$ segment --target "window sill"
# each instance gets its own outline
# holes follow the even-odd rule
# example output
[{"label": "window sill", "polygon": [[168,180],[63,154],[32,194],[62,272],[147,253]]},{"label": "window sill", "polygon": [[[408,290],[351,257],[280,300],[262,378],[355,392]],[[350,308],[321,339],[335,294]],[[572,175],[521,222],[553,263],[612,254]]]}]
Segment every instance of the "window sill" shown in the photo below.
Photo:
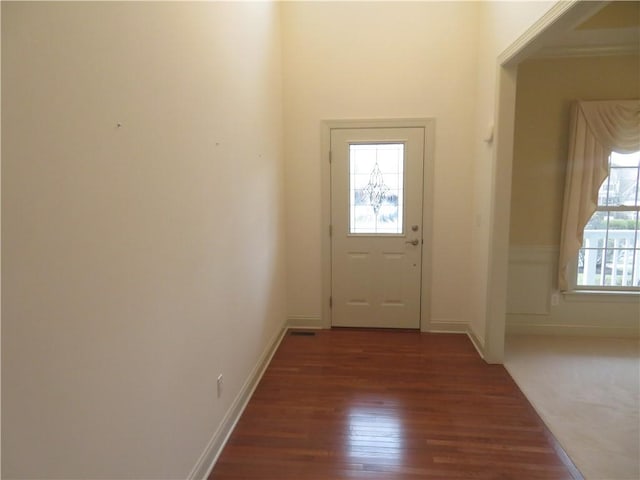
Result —
[{"label": "window sill", "polygon": [[566,302],[590,302],[613,303],[636,303],[640,302],[640,291],[616,291],[594,290],[573,290],[562,293]]}]

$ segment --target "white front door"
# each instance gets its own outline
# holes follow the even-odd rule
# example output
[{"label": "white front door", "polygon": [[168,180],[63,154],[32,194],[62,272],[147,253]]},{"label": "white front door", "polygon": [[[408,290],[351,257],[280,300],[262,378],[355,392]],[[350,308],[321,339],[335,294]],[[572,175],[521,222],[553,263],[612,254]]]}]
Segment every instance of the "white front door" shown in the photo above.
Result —
[{"label": "white front door", "polygon": [[423,236],[422,219],[423,189],[423,168],[425,133],[423,128],[411,127],[407,128],[343,128],[331,129],[330,137],[331,149],[331,326],[395,328],[420,328],[421,266]]}]

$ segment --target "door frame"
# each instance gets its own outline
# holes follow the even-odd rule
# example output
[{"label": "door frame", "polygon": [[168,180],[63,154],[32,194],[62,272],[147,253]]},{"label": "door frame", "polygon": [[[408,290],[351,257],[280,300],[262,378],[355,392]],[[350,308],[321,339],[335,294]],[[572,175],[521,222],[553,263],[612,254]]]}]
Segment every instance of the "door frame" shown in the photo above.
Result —
[{"label": "door frame", "polygon": [[503,364],[506,327],[506,312],[511,198],[513,151],[515,125],[517,74],[518,65],[559,35],[578,25],[610,2],[604,1],[571,0],[556,3],[537,21],[499,55],[496,62],[495,142],[491,160],[492,178],[489,218],[490,230],[486,255],[488,270],[483,287],[485,294],[485,311],[476,313],[484,317],[484,342],[478,342],[477,333],[473,333],[477,345],[487,363]]},{"label": "door frame", "polygon": [[420,295],[420,331],[429,331],[431,323],[431,286],[433,202],[434,175],[435,118],[408,118],[406,119],[368,119],[322,120],[321,125],[321,221],[320,229],[321,235],[321,271],[322,276],[321,285],[321,327],[327,329],[331,328],[331,311],[330,304],[332,272],[331,267],[332,256],[330,231],[331,217],[331,169],[330,158],[332,130],[348,129],[401,128],[422,128],[424,132],[422,216],[423,225],[422,232],[424,242],[422,246],[422,283]]}]

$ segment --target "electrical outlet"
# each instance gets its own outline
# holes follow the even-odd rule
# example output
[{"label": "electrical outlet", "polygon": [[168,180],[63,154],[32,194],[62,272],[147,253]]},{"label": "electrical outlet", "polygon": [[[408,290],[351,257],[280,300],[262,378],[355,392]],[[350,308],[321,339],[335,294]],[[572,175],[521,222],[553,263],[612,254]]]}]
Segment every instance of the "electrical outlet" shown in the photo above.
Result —
[{"label": "electrical outlet", "polygon": [[222,393],[223,387],[223,375],[221,374],[219,374],[217,378],[217,397],[220,398]]},{"label": "electrical outlet", "polygon": [[554,306],[558,306],[560,301],[560,295],[558,292],[554,292],[551,296],[551,305]]}]

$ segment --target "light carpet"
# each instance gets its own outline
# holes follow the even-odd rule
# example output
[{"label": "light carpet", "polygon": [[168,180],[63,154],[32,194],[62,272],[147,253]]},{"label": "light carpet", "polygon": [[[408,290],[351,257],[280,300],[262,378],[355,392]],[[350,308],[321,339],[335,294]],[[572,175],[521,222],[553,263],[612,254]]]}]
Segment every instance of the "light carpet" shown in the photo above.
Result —
[{"label": "light carpet", "polygon": [[552,432],[587,480],[640,480],[640,345],[638,339],[619,339],[555,336],[523,336],[507,336],[505,347],[505,366]]}]

